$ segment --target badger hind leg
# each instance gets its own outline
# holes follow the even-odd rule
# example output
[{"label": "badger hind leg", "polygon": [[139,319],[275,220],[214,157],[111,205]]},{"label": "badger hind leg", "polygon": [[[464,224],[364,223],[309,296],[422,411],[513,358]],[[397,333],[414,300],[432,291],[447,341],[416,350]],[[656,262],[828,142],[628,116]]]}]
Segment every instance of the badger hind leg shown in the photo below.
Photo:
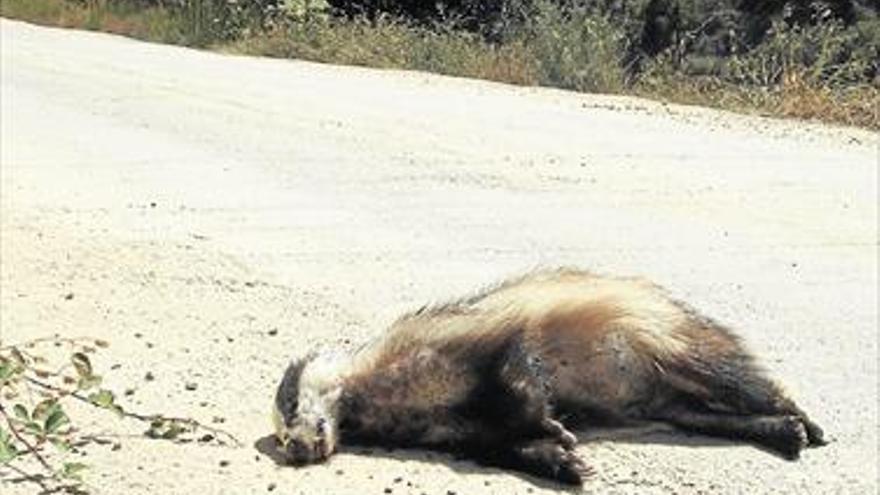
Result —
[{"label": "badger hind leg", "polygon": [[764,445],[791,459],[797,458],[801,448],[826,444],[823,431],[771,380],[758,367],[751,356],[741,348],[738,341],[724,330],[714,330],[710,344],[692,348],[688,356],[675,362],[667,363],[664,369],[665,383],[679,396],[659,412],[660,418],[684,428],[732,438],[740,438]]},{"label": "badger hind leg", "polygon": [[789,415],[770,416],[766,415],[741,415],[720,413],[708,410],[700,411],[680,405],[667,408],[657,417],[679,428],[702,434],[738,440],[742,440],[757,444],[777,452],[787,459],[792,460],[799,458],[800,452],[808,443],[808,432],[803,422],[797,416]]}]

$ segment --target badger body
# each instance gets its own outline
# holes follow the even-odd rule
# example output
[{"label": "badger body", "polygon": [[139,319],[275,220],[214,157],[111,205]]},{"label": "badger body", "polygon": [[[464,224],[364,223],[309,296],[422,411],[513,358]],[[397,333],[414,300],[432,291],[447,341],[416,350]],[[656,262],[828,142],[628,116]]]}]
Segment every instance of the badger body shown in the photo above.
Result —
[{"label": "badger body", "polygon": [[293,464],[323,461],[335,451],[339,442],[425,447],[455,452],[485,464],[515,469],[569,483],[579,483],[591,470],[574,452],[575,438],[567,429],[595,424],[663,421],[693,432],[755,442],[794,460],[805,446],[823,444],[822,431],[760,370],[733,332],[668,296],[663,289],[644,279],[608,277],[571,269],[535,272],[468,298],[440,306],[426,307],[401,317],[385,333],[350,356],[313,354],[290,364],[276,394],[276,430],[283,452]]}]

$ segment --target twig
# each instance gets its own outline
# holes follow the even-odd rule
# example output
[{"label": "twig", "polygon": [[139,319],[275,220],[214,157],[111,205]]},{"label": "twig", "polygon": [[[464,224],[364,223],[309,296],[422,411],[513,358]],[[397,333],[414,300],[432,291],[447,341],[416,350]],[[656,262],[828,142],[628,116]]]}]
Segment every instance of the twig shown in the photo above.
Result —
[{"label": "twig", "polygon": [[45,476],[37,474],[32,474],[27,472],[20,468],[9,463],[4,465],[4,467],[9,469],[21,476],[21,480],[9,480],[13,482],[28,482],[38,484],[44,493],[49,491],[50,487],[44,480]]},{"label": "twig", "polygon": [[[162,420],[182,423],[187,424],[197,429],[203,430],[218,436],[224,437],[236,447],[242,446],[242,442],[229,432],[206,425],[194,419],[181,417],[167,416],[160,414],[142,414],[125,410],[120,408],[119,411],[122,416],[138,420],[144,422],[152,422],[156,420]],[[41,381],[31,377],[25,376],[24,380],[33,385],[62,394],[70,396],[80,401],[88,404],[94,407],[100,407],[79,392],[66,389],[47,383]]]},{"label": "twig", "polygon": [[16,344],[12,344],[0,345],[0,351],[15,349],[22,350],[22,348],[28,348],[41,343],[63,343],[69,345],[80,345],[86,343],[104,342],[100,339],[91,337],[65,337],[55,336],[53,337],[43,337],[30,340]]}]

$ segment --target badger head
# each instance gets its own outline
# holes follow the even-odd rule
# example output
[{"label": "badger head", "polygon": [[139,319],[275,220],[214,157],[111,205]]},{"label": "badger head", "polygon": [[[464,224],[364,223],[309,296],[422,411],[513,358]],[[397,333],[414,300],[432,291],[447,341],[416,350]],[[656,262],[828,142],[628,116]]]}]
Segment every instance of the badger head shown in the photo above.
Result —
[{"label": "badger head", "polygon": [[279,448],[289,463],[300,465],[320,462],[327,459],[336,449],[338,438],[338,404],[342,388],[339,358],[328,354],[311,354],[291,363],[285,372],[276,394],[273,416]]}]

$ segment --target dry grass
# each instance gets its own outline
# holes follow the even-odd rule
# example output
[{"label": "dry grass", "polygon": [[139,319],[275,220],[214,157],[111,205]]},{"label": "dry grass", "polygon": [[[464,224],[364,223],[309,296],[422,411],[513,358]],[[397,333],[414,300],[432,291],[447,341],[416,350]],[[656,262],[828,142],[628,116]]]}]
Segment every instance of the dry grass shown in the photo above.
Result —
[{"label": "dry grass", "polygon": [[452,31],[441,33],[405,25],[389,19],[381,19],[375,22],[353,21],[338,22],[328,21],[318,24],[288,26],[265,31],[229,44],[224,48],[239,53],[284,58],[293,58],[338,64],[427,71],[441,74],[490,80],[521,85],[534,85],[539,83],[538,71],[534,60],[521,44],[492,45],[472,34]]},{"label": "dry grass", "polygon": [[648,80],[631,88],[632,92],[639,96],[682,104],[697,105],[766,116],[813,120],[880,130],[880,88],[866,84],[837,89],[808,82],[806,78],[795,72],[784,76],[781,85],[774,87],[752,87],[735,85],[716,78],[676,77],[667,77],[660,80]]},{"label": "dry grass", "polygon": [[[622,64],[622,33],[604,19],[589,16],[573,20],[548,12],[528,35],[495,45],[475,34],[440,25],[430,29],[411,25],[384,17],[373,21],[316,19],[310,21],[218,30],[204,2],[186,12],[140,5],[120,0],[0,0],[0,15],[48,25],[105,31],[153,41],[191,46],[208,46],[238,53],[372,67],[416,70],[523,85],[544,85],[581,91],[632,94],[679,103],[701,105],[741,112],[811,120],[880,129],[880,86],[873,84],[826,85],[805,70],[789,66],[781,80],[766,84],[730,81],[715,77],[685,75],[659,57],[652,69],[634,83],[627,84]],[[769,50],[785,50],[792,41],[780,36]],[[740,72],[750,67],[747,63],[736,66]]]},{"label": "dry grass", "polygon": [[877,129],[880,128],[880,89],[867,85],[860,85],[835,91],[829,88],[807,83],[805,79],[795,72],[785,77],[775,102],[775,113],[782,116],[803,119],[821,120]]}]

